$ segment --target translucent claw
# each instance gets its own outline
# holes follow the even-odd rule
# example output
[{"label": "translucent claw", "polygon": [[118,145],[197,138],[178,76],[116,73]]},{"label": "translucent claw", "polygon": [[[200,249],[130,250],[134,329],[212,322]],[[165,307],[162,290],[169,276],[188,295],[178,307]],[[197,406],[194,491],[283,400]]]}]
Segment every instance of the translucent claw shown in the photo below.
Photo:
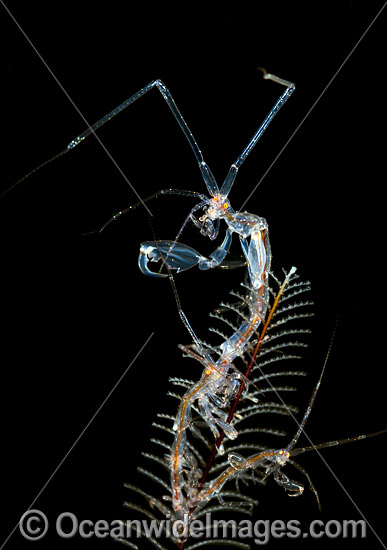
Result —
[{"label": "translucent claw", "polygon": [[172,269],[178,272],[189,269],[205,259],[205,258],[192,248],[186,245],[172,241],[153,241],[141,243],[140,252],[138,263],[141,272],[148,276],[159,277],[164,277],[168,274],[151,271],[148,266],[149,261],[154,262],[162,261],[168,269]]},{"label": "translucent claw", "polygon": [[148,266],[148,262],[151,261],[157,262],[160,258],[159,254],[157,258],[157,247],[153,247],[148,243],[142,243],[140,248],[140,252],[138,260],[138,264],[139,268],[143,274],[154,277],[167,277],[167,274],[159,273],[149,270]]}]

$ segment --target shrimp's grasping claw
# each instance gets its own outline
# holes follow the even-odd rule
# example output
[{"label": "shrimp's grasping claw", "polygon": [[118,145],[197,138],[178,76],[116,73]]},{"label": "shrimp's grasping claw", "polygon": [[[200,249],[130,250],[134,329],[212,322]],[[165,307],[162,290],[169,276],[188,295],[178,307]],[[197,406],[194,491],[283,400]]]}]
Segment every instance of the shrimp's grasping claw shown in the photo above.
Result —
[{"label": "shrimp's grasping claw", "polygon": [[158,262],[160,259],[168,269],[173,269],[178,272],[183,271],[192,267],[206,259],[195,250],[187,245],[168,240],[161,240],[159,241],[148,241],[141,243],[138,264],[141,271],[146,275],[156,277],[167,277],[168,274],[152,271],[148,267],[148,262]]},{"label": "shrimp's grasping claw", "polygon": [[158,273],[149,270],[148,265],[148,261],[158,261],[161,257],[156,247],[151,246],[151,245],[146,243],[142,243],[140,248],[140,252],[138,260],[138,264],[139,268],[143,274],[150,276],[157,277],[166,277],[166,274]]}]

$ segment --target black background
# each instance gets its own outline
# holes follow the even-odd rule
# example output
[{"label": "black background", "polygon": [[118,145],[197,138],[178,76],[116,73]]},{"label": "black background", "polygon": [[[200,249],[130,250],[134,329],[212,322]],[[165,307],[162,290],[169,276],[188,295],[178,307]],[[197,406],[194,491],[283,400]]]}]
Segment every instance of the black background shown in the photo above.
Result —
[{"label": "black background", "polygon": [[[7,537],[149,337],[149,342],[35,503],[53,523],[60,512],[71,511],[81,519],[114,519],[127,516],[120,503],[128,496],[121,483],[135,480],[141,450],[146,447],[155,413],[162,408],[169,374],[199,377],[198,366],[182,360],[177,345],[190,339],[179,320],[168,280],[146,279],[136,267],[140,241],[174,237],[193,202],[168,196],[149,203],[153,223],[142,207],[109,226],[101,235],[93,233],[116,212],[138,199],[93,136],[72,152],[38,172],[1,198],[2,420],[2,541]],[[6,189],[23,175],[61,150],[86,127],[69,97],[91,124],[153,79],[161,78],[171,91],[219,183],[283,90],[274,84],[262,81],[257,65],[296,83],[297,89],[241,169],[229,199],[237,211],[333,77],[383,3],[342,2],[318,7],[254,3],[225,3],[216,10],[197,3],[173,7],[165,2],[140,8],[133,3],[115,2],[100,6],[69,1],[64,4],[7,3],[35,50],[2,6],[1,24],[2,46],[2,189]],[[320,372],[337,317],[339,321],[327,371],[306,431],[315,443],[386,428],[384,370],[384,185],[384,27],[387,15],[381,14],[244,207],[269,220],[274,271],[296,265],[302,277],[312,281],[316,315],[305,367],[310,375],[292,401],[303,410]],[[167,186],[205,192],[193,154],[158,91],[152,91],[100,130],[99,136],[141,198]],[[369,441],[325,451],[324,456],[353,501],[381,538],[385,538],[383,495],[386,490],[384,469],[385,435]],[[310,492],[291,500],[273,482],[259,491],[257,517],[283,519],[361,519],[359,512],[321,460],[311,453],[299,459],[318,488],[323,508],[321,516]],[[241,271],[202,273],[196,269],[175,277],[182,305],[197,334],[208,340],[209,312],[241,279]],[[34,546],[76,547],[112,545],[110,541],[60,540],[51,531],[49,535]],[[329,540],[331,547],[381,548],[369,528],[367,540]],[[181,239],[208,255],[211,245],[187,227]],[[6,548],[23,548],[31,545],[15,531]],[[309,547],[309,540],[299,539],[293,547]],[[59,86],[37,54],[38,51],[63,88]],[[290,541],[270,541],[276,548]]]}]

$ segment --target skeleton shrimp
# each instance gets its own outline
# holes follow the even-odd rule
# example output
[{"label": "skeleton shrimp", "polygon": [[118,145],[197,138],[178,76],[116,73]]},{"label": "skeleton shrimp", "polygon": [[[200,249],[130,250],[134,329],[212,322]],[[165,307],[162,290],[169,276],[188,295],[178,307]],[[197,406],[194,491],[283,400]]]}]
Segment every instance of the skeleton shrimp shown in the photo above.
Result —
[{"label": "skeleton shrimp", "polygon": [[[198,144],[175,103],[170,92],[161,80],[154,80],[99,120],[70,142],[65,149],[24,176],[1,194],[4,195],[35,172],[73,149],[89,136],[93,134],[103,125],[153,88],[158,90],[166,102],[189,144],[197,161],[210,198],[198,192],[178,189],[165,189],[119,212],[103,225],[100,231],[123,214],[135,207],[161,195],[170,194],[199,198],[200,202],[192,208],[180,229],[174,241],[150,241],[141,243],[138,265],[144,274],[157,277],[167,277],[165,273],[152,272],[148,267],[149,262],[158,262],[163,255],[165,265],[178,272],[189,269],[198,264],[201,270],[212,269],[221,265],[230,249],[233,233],[238,234],[248,268],[251,286],[258,291],[265,284],[270,257],[270,247],[267,221],[252,213],[235,211],[231,206],[228,197],[239,169],[263,134],[279,110],[287,101],[295,89],[295,84],[267,72],[265,69],[259,68],[263,73],[263,78],[279,84],[286,88],[247,145],[231,166],[223,183],[219,189],[214,176],[204,159]],[[179,243],[178,240],[185,226],[190,219],[199,230],[201,234],[213,240],[218,236],[220,220],[224,220],[227,226],[225,238],[218,248],[207,258],[189,246]],[[204,210],[203,214],[198,219],[194,214],[199,210]]]},{"label": "skeleton shrimp", "polygon": [[[233,335],[219,346],[219,357],[215,362],[194,333],[182,311],[171,273],[170,278],[175,294],[180,315],[195,342],[195,349],[199,350],[199,354],[184,346],[179,346],[186,354],[205,366],[200,380],[190,388],[182,397],[174,423],[173,429],[176,433],[170,455],[172,498],[173,508],[178,517],[182,517],[195,507],[198,489],[201,485],[202,471],[198,469],[196,459],[188,447],[186,432],[191,425],[192,416],[191,411],[194,404],[198,402],[200,415],[212,432],[216,441],[215,450],[221,454],[225,452],[222,441],[224,434],[228,439],[235,440],[239,434],[232,424],[233,417],[237,403],[242,394],[246,394],[249,386],[247,381],[248,371],[244,377],[236,373],[232,361],[250,349],[247,344],[252,334],[256,332],[254,328],[258,318],[264,321],[257,313],[257,307],[262,308],[262,301],[259,293],[250,288],[247,294],[248,299],[243,301],[249,305],[250,314]],[[265,334],[285,288],[295,276],[295,268],[291,268],[280,287],[260,335],[251,362],[254,363],[256,351]],[[234,405],[229,412],[225,412],[233,400]],[[218,425],[222,430],[222,435],[218,432]],[[265,299],[265,311],[267,303]]]},{"label": "skeleton shrimp", "polygon": [[[190,144],[200,168],[201,174],[211,197],[189,191],[167,189],[152,195],[151,199],[161,194],[180,194],[200,198],[201,202],[194,206],[185,220],[174,241],[148,241],[141,244],[138,264],[143,273],[150,276],[163,277],[168,275],[152,271],[148,267],[149,261],[156,262],[162,258],[169,269],[174,269],[178,272],[189,269],[198,264],[200,270],[213,269],[222,264],[230,248],[233,233],[238,233],[243,253],[247,263],[251,286],[258,291],[265,282],[270,252],[267,223],[265,219],[247,212],[237,212],[231,207],[228,197],[240,167],[277,113],[296,88],[294,84],[268,73],[263,68],[264,78],[286,86],[286,90],[280,97],[243,151],[232,165],[220,189],[210,169],[203,159],[202,153],[186,123],[177,108],[169,92],[161,82],[155,83],[166,100]],[[188,246],[177,242],[189,219],[199,228],[201,234],[213,240],[218,236],[220,220],[224,220],[227,226],[225,238],[219,247],[207,258]],[[198,218],[193,214],[200,209],[204,210],[203,215]],[[129,210],[125,209],[112,219]]]},{"label": "skeleton shrimp", "polygon": [[294,497],[302,495],[304,491],[303,483],[290,479],[281,469],[289,463],[306,477],[310,489],[314,494],[320,511],[321,505],[318,493],[307,471],[291,458],[309,451],[317,451],[321,449],[354,442],[386,433],[387,429],[367,434],[360,435],[296,448],[299,438],[304,431],[306,423],[311,412],[322,380],[331,348],[329,348],[320,376],[311,396],[303,417],[293,438],[287,446],[279,449],[267,450],[258,453],[246,458],[235,452],[228,454],[228,466],[218,477],[204,485],[201,490],[196,492],[196,500],[190,503],[194,514],[200,510],[204,505],[221,491],[226,482],[242,477],[246,477],[249,471],[260,470],[259,477],[263,481],[272,475],[276,483],[282,487],[290,496]]}]

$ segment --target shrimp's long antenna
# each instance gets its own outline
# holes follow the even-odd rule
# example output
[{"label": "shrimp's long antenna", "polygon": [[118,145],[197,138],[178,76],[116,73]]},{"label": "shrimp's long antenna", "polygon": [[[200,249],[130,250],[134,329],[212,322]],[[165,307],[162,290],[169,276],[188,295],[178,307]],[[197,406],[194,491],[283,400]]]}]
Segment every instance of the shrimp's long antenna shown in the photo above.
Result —
[{"label": "shrimp's long antenna", "polygon": [[320,375],[319,379],[316,385],[312,394],[303,418],[301,422],[295,435],[288,446],[287,445],[286,451],[291,451],[297,443],[299,438],[305,427],[307,421],[312,409],[317,393],[319,389],[326,366],[331,353],[332,348],[337,328],[338,322],[338,317],[336,321],[331,338],[329,346]]},{"label": "shrimp's long antenna", "polygon": [[387,429],[377,431],[368,434],[364,434],[347,438],[344,438],[309,446],[303,447],[298,448],[291,452],[291,457],[307,452],[322,449],[354,442],[366,439],[372,437],[380,435],[387,432]]},{"label": "shrimp's long antenna", "polygon": [[4,196],[25,180],[38,171],[52,162],[56,160],[64,155],[69,152],[69,148],[67,148],[56,154],[36,167],[14,183],[6,189],[0,193],[0,198]]},{"label": "shrimp's long antenna", "polygon": [[[115,221],[120,217],[130,212],[140,206],[154,199],[164,195],[176,195],[194,198],[198,198],[202,201],[208,200],[206,196],[198,192],[188,190],[172,189],[163,189],[133,204],[128,207],[121,210],[113,215],[98,231],[94,231],[93,233],[102,233],[111,223]],[[184,226],[187,222],[189,218],[188,217],[179,232],[178,237],[181,233]],[[191,210],[190,214],[193,212]]]}]

